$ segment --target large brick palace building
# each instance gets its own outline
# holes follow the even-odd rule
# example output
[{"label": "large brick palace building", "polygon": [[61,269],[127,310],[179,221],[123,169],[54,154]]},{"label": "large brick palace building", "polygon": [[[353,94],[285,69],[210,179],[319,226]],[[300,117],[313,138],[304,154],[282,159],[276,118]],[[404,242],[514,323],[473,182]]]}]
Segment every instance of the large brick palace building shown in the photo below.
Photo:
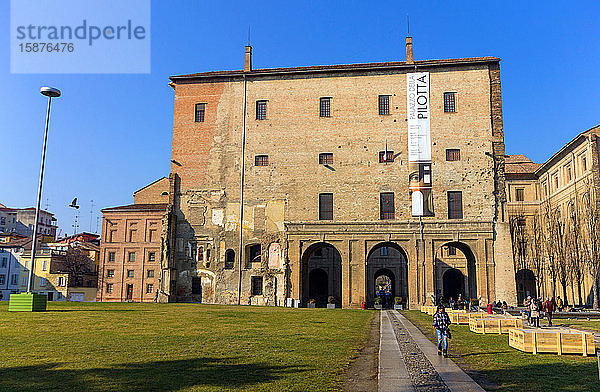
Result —
[{"label": "large brick palace building", "polygon": [[[156,210],[147,205],[164,203],[160,238],[147,245],[160,265],[151,283],[162,301],[192,301],[272,305],[322,303],[332,296],[339,307],[358,307],[374,298],[376,281],[390,282],[394,294],[414,306],[438,295],[516,301],[515,278],[505,204],[504,144],[499,59],[492,57],[413,61],[411,38],[407,38],[407,61],[394,62],[264,69],[252,69],[250,47],[246,47],[245,69],[171,76],[175,97],[171,176],[147,187],[140,208],[106,209],[103,227],[103,263],[119,265],[126,272],[127,244],[116,244],[108,233],[121,233],[117,240],[126,243],[133,223],[148,240],[149,224],[155,224]],[[112,292],[131,292],[131,300],[149,300],[151,293],[136,294],[140,284],[117,279],[100,286],[110,285]],[[415,119],[427,119],[426,133],[416,134],[412,129]],[[415,161],[416,149],[425,154]]]}]

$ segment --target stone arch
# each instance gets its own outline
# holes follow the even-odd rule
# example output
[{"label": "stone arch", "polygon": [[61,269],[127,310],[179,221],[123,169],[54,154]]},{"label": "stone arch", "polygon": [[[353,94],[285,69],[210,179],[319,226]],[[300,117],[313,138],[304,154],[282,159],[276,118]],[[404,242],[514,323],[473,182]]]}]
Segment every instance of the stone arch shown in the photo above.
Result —
[{"label": "stone arch", "polygon": [[[319,277],[320,272],[312,273],[313,270],[321,269],[326,275],[327,279],[327,297],[334,296],[337,305],[340,306],[342,301],[342,261],[341,254],[334,245],[324,242],[319,242],[309,246],[303,253],[302,257],[301,274],[301,302],[304,307],[312,299],[318,300],[316,298],[310,298],[311,293],[316,293],[311,288],[311,275],[313,275],[313,279],[318,279],[314,277]],[[319,283],[316,281],[312,281],[313,285]],[[321,302],[317,304],[324,306]],[[320,275],[321,279],[324,276]]]},{"label": "stone arch", "polygon": [[537,297],[536,282],[536,278],[534,273],[529,269],[521,269],[516,273],[515,277],[517,289],[517,304],[522,305],[527,296],[531,296],[533,298]]},{"label": "stone arch", "polygon": [[367,258],[367,301],[372,301],[375,297],[375,282],[378,276],[387,275],[393,283],[392,292],[392,296],[402,297],[404,303],[408,303],[408,297],[409,293],[408,284],[408,258],[406,253],[401,246],[393,242],[382,242],[373,246],[368,253]]},{"label": "stone arch", "polygon": [[[443,278],[446,271],[453,269],[460,271],[463,276],[463,297],[465,300],[478,298],[477,277],[477,263],[475,254],[469,245],[464,242],[458,241],[450,241],[441,245],[436,252],[435,256],[438,285],[437,289],[438,295],[442,295],[445,297],[444,280]],[[454,255],[450,254],[452,249],[458,252]],[[445,298],[447,300],[450,298]]]},{"label": "stone arch", "polygon": [[225,253],[225,258],[224,269],[230,269],[228,270],[234,269],[235,263],[235,251],[232,249],[227,249]]}]

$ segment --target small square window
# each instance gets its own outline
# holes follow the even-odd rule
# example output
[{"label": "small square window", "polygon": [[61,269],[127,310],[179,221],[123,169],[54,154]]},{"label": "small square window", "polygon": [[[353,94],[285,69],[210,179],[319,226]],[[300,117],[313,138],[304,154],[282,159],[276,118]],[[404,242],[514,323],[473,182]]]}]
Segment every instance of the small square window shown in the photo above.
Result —
[{"label": "small square window", "polygon": [[127,270],[127,277],[129,278],[133,278],[134,276],[134,270]]},{"label": "small square window", "polygon": [[319,156],[319,164],[324,165],[329,165],[333,164],[333,153],[320,153]]},{"label": "small square window", "polygon": [[394,151],[388,151],[380,151],[379,154],[379,163],[383,163],[394,162]]},{"label": "small square window", "polygon": [[262,295],[263,291],[263,278],[259,276],[252,276],[251,279],[251,295],[255,296]]},{"label": "small square window", "polygon": [[205,110],[206,104],[204,103],[199,103],[195,105],[195,122],[204,122],[205,114]]},{"label": "small square window", "polygon": [[453,92],[445,92],[444,95],[444,112],[448,113],[453,112],[455,112],[455,93]]},{"label": "small square window", "polygon": [[155,252],[149,252],[148,255],[148,260],[149,262],[153,262],[156,261],[156,256]]},{"label": "small square window", "polygon": [[460,161],[460,149],[446,149],[446,161]]},{"label": "small square window", "polygon": [[146,289],[146,293],[149,293],[147,294],[153,293],[153,284],[147,284]]},{"label": "small square window", "polygon": [[324,98],[320,98],[320,117],[330,117],[330,102],[331,98],[329,97],[322,97]]},{"label": "small square window", "polygon": [[107,283],[106,288],[106,292],[108,293],[112,293],[113,291],[113,283]]},{"label": "small square window", "polygon": [[149,278],[153,278],[154,276],[154,270],[147,270],[147,277]]},{"label": "small square window", "polygon": [[115,262],[115,252],[108,252],[108,261],[111,262]]},{"label": "small square window", "polygon": [[135,262],[135,252],[129,252],[128,255],[128,261],[131,262]]},{"label": "small square window", "polygon": [[515,191],[515,200],[518,201],[524,201],[524,188],[517,188]]},{"label": "small square window", "polygon": [[256,155],[255,158],[255,166],[268,166],[268,155]]},{"label": "small square window", "polygon": [[267,101],[265,100],[258,100],[260,101],[256,101],[256,119],[259,120],[264,120],[266,119],[267,105]]},{"label": "small square window", "polygon": [[390,96],[388,95],[379,95],[379,115],[389,115],[389,100]]},{"label": "small square window", "polygon": [[107,272],[107,277],[112,278],[110,277],[114,277],[114,269],[108,269]]}]

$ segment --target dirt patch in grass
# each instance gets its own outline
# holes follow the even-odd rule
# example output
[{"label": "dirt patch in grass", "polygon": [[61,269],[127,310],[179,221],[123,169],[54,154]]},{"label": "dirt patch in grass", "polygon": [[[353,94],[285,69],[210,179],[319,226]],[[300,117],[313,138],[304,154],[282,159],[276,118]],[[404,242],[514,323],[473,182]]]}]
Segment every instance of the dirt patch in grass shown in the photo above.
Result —
[{"label": "dirt patch in grass", "polygon": [[372,317],[369,336],[365,346],[359,352],[356,357],[351,363],[347,372],[345,381],[343,387],[343,392],[367,392],[376,391],[378,386],[377,378],[378,370],[378,357],[380,332],[379,317]]}]

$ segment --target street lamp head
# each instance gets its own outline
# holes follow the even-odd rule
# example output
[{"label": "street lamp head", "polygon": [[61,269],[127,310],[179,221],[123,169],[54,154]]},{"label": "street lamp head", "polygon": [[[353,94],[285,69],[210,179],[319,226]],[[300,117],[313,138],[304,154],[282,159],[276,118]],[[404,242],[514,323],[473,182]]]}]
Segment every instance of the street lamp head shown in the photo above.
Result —
[{"label": "street lamp head", "polygon": [[41,87],[40,92],[43,95],[49,97],[58,97],[61,95],[61,91],[58,89],[51,87]]}]

